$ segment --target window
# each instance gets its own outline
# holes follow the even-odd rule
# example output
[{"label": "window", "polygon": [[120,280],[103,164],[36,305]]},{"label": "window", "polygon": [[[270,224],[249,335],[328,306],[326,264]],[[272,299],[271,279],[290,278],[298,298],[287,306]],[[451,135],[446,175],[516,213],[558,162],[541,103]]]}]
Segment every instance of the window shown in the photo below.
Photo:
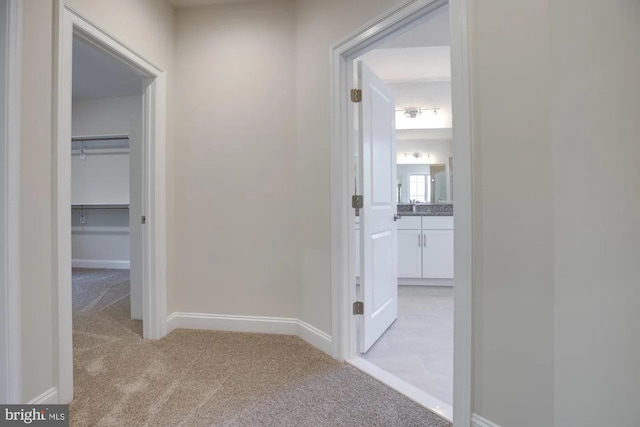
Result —
[{"label": "window", "polygon": [[420,174],[409,174],[409,200],[418,202],[425,203],[427,199],[427,194],[428,188],[427,184],[428,180],[428,175]]}]

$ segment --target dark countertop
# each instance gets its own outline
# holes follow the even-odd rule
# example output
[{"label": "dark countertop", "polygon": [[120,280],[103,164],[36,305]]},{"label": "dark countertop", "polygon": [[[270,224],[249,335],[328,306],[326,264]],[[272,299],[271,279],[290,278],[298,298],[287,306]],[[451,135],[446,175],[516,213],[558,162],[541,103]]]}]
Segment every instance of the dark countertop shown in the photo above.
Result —
[{"label": "dark countertop", "polygon": [[415,205],[415,211],[413,211],[413,206],[409,204],[398,204],[398,213],[402,216],[453,216],[453,204],[419,204]]},{"label": "dark countertop", "polygon": [[[415,206],[416,211],[412,211],[413,208],[412,205],[406,204],[399,204],[397,209],[398,215],[407,217],[412,216],[453,216],[453,204],[419,204]],[[360,216],[358,212],[356,212],[356,216]]]}]

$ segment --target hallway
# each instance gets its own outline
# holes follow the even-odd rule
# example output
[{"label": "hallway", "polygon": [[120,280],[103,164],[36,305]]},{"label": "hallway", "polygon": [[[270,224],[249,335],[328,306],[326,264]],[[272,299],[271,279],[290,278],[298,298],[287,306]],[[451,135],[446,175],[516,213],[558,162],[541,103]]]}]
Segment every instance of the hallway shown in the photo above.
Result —
[{"label": "hallway", "polygon": [[150,341],[141,339],[141,322],[129,320],[129,293],[128,270],[77,270],[73,273],[74,311],[74,400],[71,405],[71,424],[75,426],[249,426],[340,426],[344,425],[444,427],[450,425],[427,410],[347,364],[340,363],[293,336],[185,330],[175,330],[162,340]]}]

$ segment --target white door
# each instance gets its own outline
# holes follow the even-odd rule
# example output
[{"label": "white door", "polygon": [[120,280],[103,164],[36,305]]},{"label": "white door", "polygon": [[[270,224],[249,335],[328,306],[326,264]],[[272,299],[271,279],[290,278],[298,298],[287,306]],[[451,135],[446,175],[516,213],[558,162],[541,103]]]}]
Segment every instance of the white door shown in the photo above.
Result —
[{"label": "white door", "polygon": [[364,305],[364,313],[360,327],[360,352],[366,352],[396,319],[398,311],[397,292],[397,229],[394,217],[397,211],[396,198],[396,152],[395,129],[395,100],[392,92],[364,63],[358,62],[358,76],[362,93],[362,101],[359,108],[360,178],[362,194],[364,201],[360,215],[361,245],[361,295]]},{"label": "white door", "polygon": [[134,120],[131,125],[129,142],[130,164],[129,218],[130,238],[130,293],[131,319],[143,320],[143,249],[142,244],[143,238],[143,231],[141,222],[141,218],[143,214],[143,183],[144,159],[142,129],[142,124],[140,120]]},{"label": "white door", "polygon": [[454,276],[454,236],[453,230],[423,230],[423,278],[446,279],[452,279]]},{"label": "white door", "polygon": [[398,230],[398,277],[403,278],[422,278],[422,236],[420,230]]}]

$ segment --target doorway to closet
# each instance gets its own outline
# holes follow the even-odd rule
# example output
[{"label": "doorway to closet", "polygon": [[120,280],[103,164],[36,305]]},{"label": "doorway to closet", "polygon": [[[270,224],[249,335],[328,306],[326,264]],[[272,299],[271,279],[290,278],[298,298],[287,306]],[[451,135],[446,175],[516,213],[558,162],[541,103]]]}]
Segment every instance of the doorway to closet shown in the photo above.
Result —
[{"label": "doorway to closet", "polygon": [[143,178],[144,172],[142,129],[143,103],[143,78],[125,64],[78,37],[73,38],[71,173],[71,242],[73,351],[74,355],[74,381],[80,390],[92,371],[104,369],[107,364],[101,359],[105,346],[113,346],[143,338],[142,223]]}]

